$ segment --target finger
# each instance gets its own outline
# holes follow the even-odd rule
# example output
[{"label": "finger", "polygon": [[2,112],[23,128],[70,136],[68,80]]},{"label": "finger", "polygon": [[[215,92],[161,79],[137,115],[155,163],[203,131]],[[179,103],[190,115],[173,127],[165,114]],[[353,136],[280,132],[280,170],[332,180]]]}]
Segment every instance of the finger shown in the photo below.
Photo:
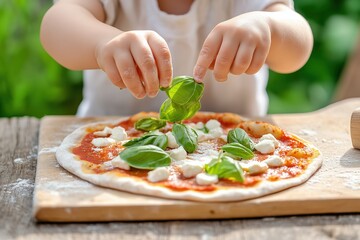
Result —
[{"label": "finger", "polygon": [[216,60],[215,58],[211,64],[210,63],[209,69],[212,70],[213,70],[215,65],[215,60]]},{"label": "finger", "polygon": [[224,38],[222,42],[220,49],[216,57],[216,59],[214,67],[214,76],[216,80],[222,82],[226,80],[232,64],[236,55],[236,53],[239,47],[239,43],[231,38]]},{"label": "finger", "polygon": [[114,85],[122,89],[126,87],[121,77],[117,67],[114,59],[112,57],[110,58],[105,60],[104,65],[106,67],[102,67],[102,69],[107,75],[107,76],[111,81]]},{"label": "finger", "polygon": [[254,46],[247,44],[240,44],[240,46],[238,50],[234,61],[230,69],[230,71],[232,74],[239,75],[245,73],[249,66],[252,60],[253,55],[254,51]]},{"label": "finger", "polygon": [[215,58],[219,50],[222,40],[222,39],[221,35],[210,33],[208,37],[206,39],[200,51],[198,59],[194,68],[193,74],[194,78],[197,82],[202,82],[207,70]]},{"label": "finger", "polygon": [[158,77],[160,81],[160,86],[165,88],[169,86],[171,82],[173,72],[172,69],[171,55],[167,44],[165,40],[158,35],[150,35],[148,39],[149,44],[156,62],[156,64],[158,71]]},{"label": "finger", "polygon": [[[139,69],[140,69],[143,80],[143,83],[147,94],[151,97],[156,97],[159,87],[159,83],[157,69],[153,55],[151,50],[146,39],[142,38],[130,44],[131,53],[134,60]],[[140,77],[139,80],[140,82]]]},{"label": "finger", "polygon": [[126,52],[124,51],[120,53],[117,53],[115,60],[116,65],[119,71],[121,77],[125,85],[134,96],[135,97],[139,99],[144,98],[146,94],[145,88],[139,78],[139,76],[137,73],[136,66],[130,52]]},{"label": "finger", "polygon": [[252,60],[249,66],[246,71],[247,74],[254,74],[258,72],[264,64],[269,50],[265,48],[261,47],[257,48],[256,48],[253,55]]}]

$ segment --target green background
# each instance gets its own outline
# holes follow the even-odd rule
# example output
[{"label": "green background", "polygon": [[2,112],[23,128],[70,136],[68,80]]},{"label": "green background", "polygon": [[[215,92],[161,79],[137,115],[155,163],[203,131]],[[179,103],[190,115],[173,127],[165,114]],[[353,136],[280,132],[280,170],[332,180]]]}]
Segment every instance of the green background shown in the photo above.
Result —
[{"label": "green background", "polygon": [[[45,115],[74,114],[81,99],[82,81],[81,72],[72,71],[62,68],[44,52],[39,41],[39,28],[42,16],[53,2],[49,0],[0,0],[0,117],[22,116],[27,115],[41,117]],[[295,0],[295,9],[308,20],[312,28],[315,40],[313,52],[307,64],[300,70],[291,74],[279,74],[271,72],[268,87],[270,102],[269,113],[304,112],[311,111],[327,105],[332,101],[335,88],[347,59],[353,48],[355,43],[360,21],[360,0],[331,1],[327,0]]]}]

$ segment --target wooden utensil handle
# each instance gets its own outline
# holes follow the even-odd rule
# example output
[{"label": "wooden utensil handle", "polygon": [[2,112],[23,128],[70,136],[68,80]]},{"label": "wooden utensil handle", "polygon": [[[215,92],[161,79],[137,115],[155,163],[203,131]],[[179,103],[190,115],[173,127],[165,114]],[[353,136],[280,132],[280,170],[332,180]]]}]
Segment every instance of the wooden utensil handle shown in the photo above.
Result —
[{"label": "wooden utensil handle", "polygon": [[351,120],[351,124],[350,122],[351,128],[350,126],[352,142],[354,148],[360,149],[360,108],[358,108],[352,113]]}]

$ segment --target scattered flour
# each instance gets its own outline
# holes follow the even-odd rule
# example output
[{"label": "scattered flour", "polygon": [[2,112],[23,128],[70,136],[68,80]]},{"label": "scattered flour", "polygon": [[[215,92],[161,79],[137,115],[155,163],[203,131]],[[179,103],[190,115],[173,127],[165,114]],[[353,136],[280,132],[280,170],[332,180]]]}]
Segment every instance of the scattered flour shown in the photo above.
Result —
[{"label": "scattered flour", "polygon": [[303,129],[299,131],[299,135],[308,136],[313,136],[317,135],[317,132],[313,130],[307,129]]},{"label": "scattered flour", "polygon": [[37,146],[34,146],[26,157],[22,158],[24,157],[18,157],[13,160],[14,163],[17,164],[24,164],[32,160],[35,160],[37,158],[37,154],[38,148]]},{"label": "scattered flour", "polygon": [[59,147],[52,147],[50,148],[42,148],[39,152],[38,154],[40,155],[40,154],[55,153],[56,153],[56,152],[58,148]]},{"label": "scattered flour", "polygon": [[321,138],[321,142],[324,143],[334,144],[339,145],[343,143],[344,142],[334,139],[328,140],[323,138],[322,140]]},{"label": "scattered flour", "polygon": [[21,164],[25,162],[27,160],[23,158],[16,158],[16,160],[15,158],[13,162],[17,164]]},{"label": "scattered flour", "polygon": [[82,180],[73,180],[69,181],[51,181],[45,182],[40,184],[39,188],[44,188],[51,191],[62,192],[66,192],[70,190],[77,191],[88,191],[89,189],[94,187],[94,185]]},{"label": "scattered flour", "polygon": [[309,184],[313,185],[314,184],[318,184],[322,182],[321,179],[317,176],[319,175],[315,175],[311,177],[310,178],[307,182]]},{"label": "scattered flour", "polygon": [[37,158],[38,150],[38,146],[34,146],[27,157],[25,158],[30,159],[35,159]]},{"label": "scattered flour", "polygon": [[360,169],[358,170],[345,171],[336,176],[344,180],[343,185],[344,183],[344,186],[353,190],[360,190]]},{"label": "scattered flour", "polygon": [[29,188],[33,187],[34,185],[33,181],[29,179],[24,179],[18,178],[16,181],[16,182],[4,185],[3,186],[9,190],[7,191],[12,191],[20,189]]},{"label": "scattered flour", "polygon": [[32,180],[28,179],[23,179],[19,178],[14,182],[9,184],[1,185],[0,186],[4,191],[6,193],[10,196],[10,202],[14,203],[17,202],[17,198],[24,198],[31,195],[32,192],[34,187],[34,183]]}]

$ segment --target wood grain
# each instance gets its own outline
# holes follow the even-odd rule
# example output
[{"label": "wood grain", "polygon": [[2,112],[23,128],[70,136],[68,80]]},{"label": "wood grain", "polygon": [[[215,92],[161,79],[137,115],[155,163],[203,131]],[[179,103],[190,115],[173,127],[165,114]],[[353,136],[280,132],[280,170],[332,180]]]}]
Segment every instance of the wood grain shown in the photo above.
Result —
[{"label": "wood grain", "polygon": [[351,133],[352,143],[354,148],[360,149],[360,108],[358,108],[352,113],[351,120]]},{"label": "wood grain", "polygon": [[[145,239],[153,240],[158,239],[168,240],[195,239],[227,240],[234,239],[341,239],[360,239],[360,214],[342,214],[310,216],[274,217],[248,219],[226,220],[178,221],[136,222],[127,222],[60,224],[36,223],[32,217],[32,194],[34,185],[38,139],[38,134],[40,121],[36,119],[27,117],[0,119],[0,223],[0,239],[53,240],[53,239],[70,240],[97,239],[101,240],[124,239],[134,240]],[[26,180],[29,184],[21,188],[15,188],[18,179]],[[353,102],[360,104],[360,99]]]},{"label": "wood grain", "polygon": [[352,150],[349,134],[350,123],[349,119],[354,105],[348,102],[348,104],[334,105],[320,111],[308,114],[286,115],[274,115],[267,118],[273,123],[314,143],[322,151],[324,162],[322,168],[305,184],[274,194],[252,200],[224,203],[201,203],[189,201],[170,200],[133,194],[95,186],[72,175],[58,165],[55,158],[55,151],[62,139],[77,127],[90,122],[99,121],[103,119],[86,118],[82,119],[71,117],[50,117],[43,119],[40,131],[40,139],[34,208],[34,214],[39,221],[53,221],[57,222],[76,221],[109,221],[120,220],[124,221],[145,220],[208,219],[275,216],[286,215],[315,214],[341,212],[360,212],[360,190],[359,163],[356,159],[360,159],[360,152]]}]

